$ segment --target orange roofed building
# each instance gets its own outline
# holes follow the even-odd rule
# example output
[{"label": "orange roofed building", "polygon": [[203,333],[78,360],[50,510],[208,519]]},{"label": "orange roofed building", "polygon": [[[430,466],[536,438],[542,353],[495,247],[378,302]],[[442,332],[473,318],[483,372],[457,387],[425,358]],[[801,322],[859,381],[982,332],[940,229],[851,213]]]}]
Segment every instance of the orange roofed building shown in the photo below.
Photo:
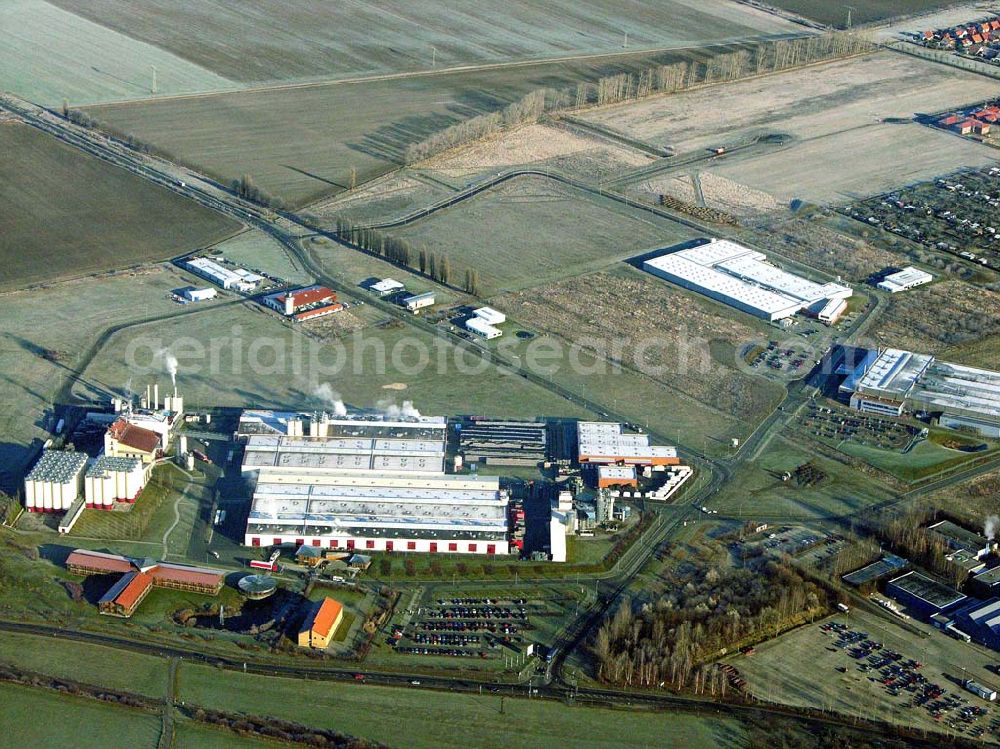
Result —
[{"label": "orange roofed building", "polygon": [[143,464],[152,463],[163,446],[161,436],[156,432],[130,423],[123,418],[119,418],[110,425],[105,435],[105,454],[114,457],[132,457],[139,458]]},{"label": "orange roofed building", "polygon": [[343,605],[334,599],[327,597],[308,614],[298,635],[298,645],[302,647],[310,647],[316,649],[324,649],[328,647],[343,619]]}]

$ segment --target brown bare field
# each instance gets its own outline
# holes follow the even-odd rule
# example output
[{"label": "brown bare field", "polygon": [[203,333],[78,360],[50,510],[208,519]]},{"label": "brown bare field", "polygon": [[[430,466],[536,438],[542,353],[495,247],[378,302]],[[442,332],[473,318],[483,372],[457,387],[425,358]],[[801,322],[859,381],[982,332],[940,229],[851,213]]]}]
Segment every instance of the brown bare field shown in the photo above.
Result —
[{"label": "brown bare field", "polygon": [[766,330],[748,317],[744,320],[728,315],[715,306],[630,268],[591,274],[530,291],[511,293],[490,301],[515,318],[570,341],[619,341],[622,361],[634,363],[639,356],[655,370],[654,378],[712,407],[741,420],[755,422],[773,408],[783,389],[778,385],[736,370],[737,351],[745,344],[767,338]]},{"label": "brown bare field", "polygon": [[[971,343],[991,335],[1000,334],[1000,317],[995,312],[1000,309],[1000,294],[959,280],[946,280],[895,295],[887,300],[885,310],[868,332],[881,345],[940,355],[947,350],[960,363],[964,362],[963,347],[953,348],[960,344]],[[1000,366],[998,360],[992,367]]]},{"label": "brown bare field", "polygon": [[700,189],[704,205],[738,218],[753,218],[759,215],[771,212],[783,207],[771,194],[754,189],[708,171],[652,180],[639,185],[637,189],[640,194],[650,195],[663,194],[671,195],[689,203],[698,204],[698,196],[695,186],[696,178]]},{"label": "brown bare field", "polygon": [[25,125],[0,125],[0,226],[0,257],[3,261],[0,288],[6,289],[130,266],[152,260],[160,260],[219,240],[239,229],[238,223],[117,167],[83,153]]},{"label": "brown bare field", "polygon": [[629,49],[677,47],[721,42],[800,30],[794,24],[770,14],[725,0],[674,0],[670,3],[622,2],[613,0],[511,0],[501,3],[470,3],[459,0],[381,0],[377,3],[351,3],[305,0],[295,2],[219,0],[54,0],[54,4],[134,39],[141,40],[234,80],[258,81],[340,77],[592,53],[620,52],[627,33]]},{"label": "brown bare field", "polygon": [[760,225],[751,240],[765,252],[772,251],[801,264],[824,272],[833,276],[842,276],[852,282],[863,282],[875,273],[900,264],[900,256],[874,246],[863,240],[846,236],[817,221],[811,221],[798,218],[776,218]]},{"label": "brown bare field", "polygon": [[626,168],[641,166],[655,160],[651,155],[573,130],[561,124],[534,124],[514,129],[465,147],[446,152],[421,164],[423,168],[437,171],[449,176],[462,176],[493,169],[543,164],[571,173],[583,173],[592,178],[596,169],[605,174],[611,174]]},{"label": "brown bare field", "polygon": [[891,52],[838,61],[740,82],[604,108],[583,115],[585,119],[657,145],[669,145],[681,152],[697,152],[715,146],[737,143],[766,132],[792,135],[790,143],[758,156],[734,154],[712,162],[711,172],[770,194],[782,202],[797,198],[823,202],[870,194],[906,182],[934,176],[955,166],[987,163],[995,154],[979,145],[908,121],[916,114],[932,112],[996,95],[996,84],[986,78]]}]

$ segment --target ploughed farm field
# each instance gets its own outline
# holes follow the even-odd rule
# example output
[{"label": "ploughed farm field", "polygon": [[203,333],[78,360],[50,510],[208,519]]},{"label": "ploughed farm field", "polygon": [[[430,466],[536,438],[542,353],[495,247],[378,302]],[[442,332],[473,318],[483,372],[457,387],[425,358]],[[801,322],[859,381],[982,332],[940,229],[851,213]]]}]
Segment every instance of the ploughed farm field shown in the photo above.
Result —
[{"label": "ploughed farm field", "polygon": [[455,123],[483,113],[498,110],[531,91],[544,88],[573,92],[579,82],[592,82],[605,75],[636,71],[680,60],[704,60],[719,53],[719,47],[648,54],[623,54],[599,59],[541,63],[482,70],[462,70],[382,79],[333,82],[124,103],[87,108],[87,112],[100,122],[157,147],[171,157],[227,182],[248,173],[262,189],[297,206],[348,190],[352,168],[360,185],[401,165],[408,146]]},{"label": "ploughed farm field", "polygon": [[776,16],[726,0],[675,0],[666,4],[637,0],[512,0],[502,3],[470,3],[459,0],[386,0],[376,3],[332,3],[325,0],[300,0],[294,3],[263,0],[252,4],[231,0],[56,0],[54,4],[132,39],[148,43],[227,78],[250,82],[315,78],[337,78],[368,74],[621,51],[627,33],[629,49],[680,47],[801,31],[801,27]]},{"label": "ploughed farm field", "polygon": [[4,264],[0,290],[125,267],[152,260],[161,260],[227,236],[240,227],[236,222],[114,166],[76,150],[25,125],[0,125],[0,221],[0,258]]}]

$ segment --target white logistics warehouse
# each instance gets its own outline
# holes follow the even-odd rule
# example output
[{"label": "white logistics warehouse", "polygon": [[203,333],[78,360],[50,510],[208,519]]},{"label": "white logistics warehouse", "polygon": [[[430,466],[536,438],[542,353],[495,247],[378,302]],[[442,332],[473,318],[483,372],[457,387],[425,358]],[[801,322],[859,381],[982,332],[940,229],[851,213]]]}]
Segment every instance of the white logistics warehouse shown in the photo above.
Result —
[{"label": "white logistics warehouse", "polygon": [[213,260],[202,257],[191,259],[185,262],[185,266],[190,270],[227,290],[232,289],[244,292],[253,291],[264,278],[259,275],[239,268],[233,269],[226,268]]},{"label": "white logistics warehouse", "polygon": [[[246,413],[238,432],[247,436],[242,472],[256,482],[244,540],[246,546],[300,545],[353,550],[487,554],[509,554],[508,513],[509,496],[496,478],[445,475],[446,420],[433,417],[396,418],[383,415],[351,415],[336,419],[324,414],[306,415],[255,411]],[[303,430],[315,436],[302,436]]]},{"label": "white logistics warehouse", "polygon": [[877,284],[878,288],[893,294],[908,290],[924,284],[930,283],[933,279],[932,275],[914,267],[909,266],[897,272],[887,275],[882,281]]},{"label": "white logistics warehouse", "polygon": [[71,451],[45,450],[37,463],[25,478],[25,507],[30,512],[63,512],[69,509],[80,493],[83,483],[83,475],[88,459],[86,453]]},{"label": "white logistics warehouse", "polygon": [[482,307],[473,310],[472,315],[465,323],[465,327],[472,332],[487,340],[496,338],[501,336],[502,332],[497,326],[505,322],[506,318],[505,314],[499,311],[489,307]]},{"label": "white logistics warehouse", "polygon": [[592,464],[646,466],[671,466],[680,464],[680,460],[676,447],[650,445],[649,435],[625,432],[622,424],[611,422],[577,422],[578,440],[578,459],[581,464]]},{"label": "white logistics warehouse", "polygon": [[850,287],[837,283],[817,283],[783,270],[767,262],[766,255],[728,240],[713,239],[698,246],[666,254],[644,261],[643,266],[647,272],[745,312],[770,321],[777,321],[805,311],[830,317],[833,309],[837,315],[844,310],[842,305],[829,306],[832,301],[848,299],[852,294]]}]

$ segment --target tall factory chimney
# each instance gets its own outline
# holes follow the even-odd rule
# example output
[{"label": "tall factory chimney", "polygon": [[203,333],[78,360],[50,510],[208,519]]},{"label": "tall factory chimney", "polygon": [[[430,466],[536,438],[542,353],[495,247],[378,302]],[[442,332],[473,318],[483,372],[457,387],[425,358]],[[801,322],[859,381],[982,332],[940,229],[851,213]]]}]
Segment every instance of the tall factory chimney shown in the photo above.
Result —
[{"label": "tall factory chimney", "polygon": [[152,407],[153,410],[157,410],[159,406],[158,383],[154,384]]}]

